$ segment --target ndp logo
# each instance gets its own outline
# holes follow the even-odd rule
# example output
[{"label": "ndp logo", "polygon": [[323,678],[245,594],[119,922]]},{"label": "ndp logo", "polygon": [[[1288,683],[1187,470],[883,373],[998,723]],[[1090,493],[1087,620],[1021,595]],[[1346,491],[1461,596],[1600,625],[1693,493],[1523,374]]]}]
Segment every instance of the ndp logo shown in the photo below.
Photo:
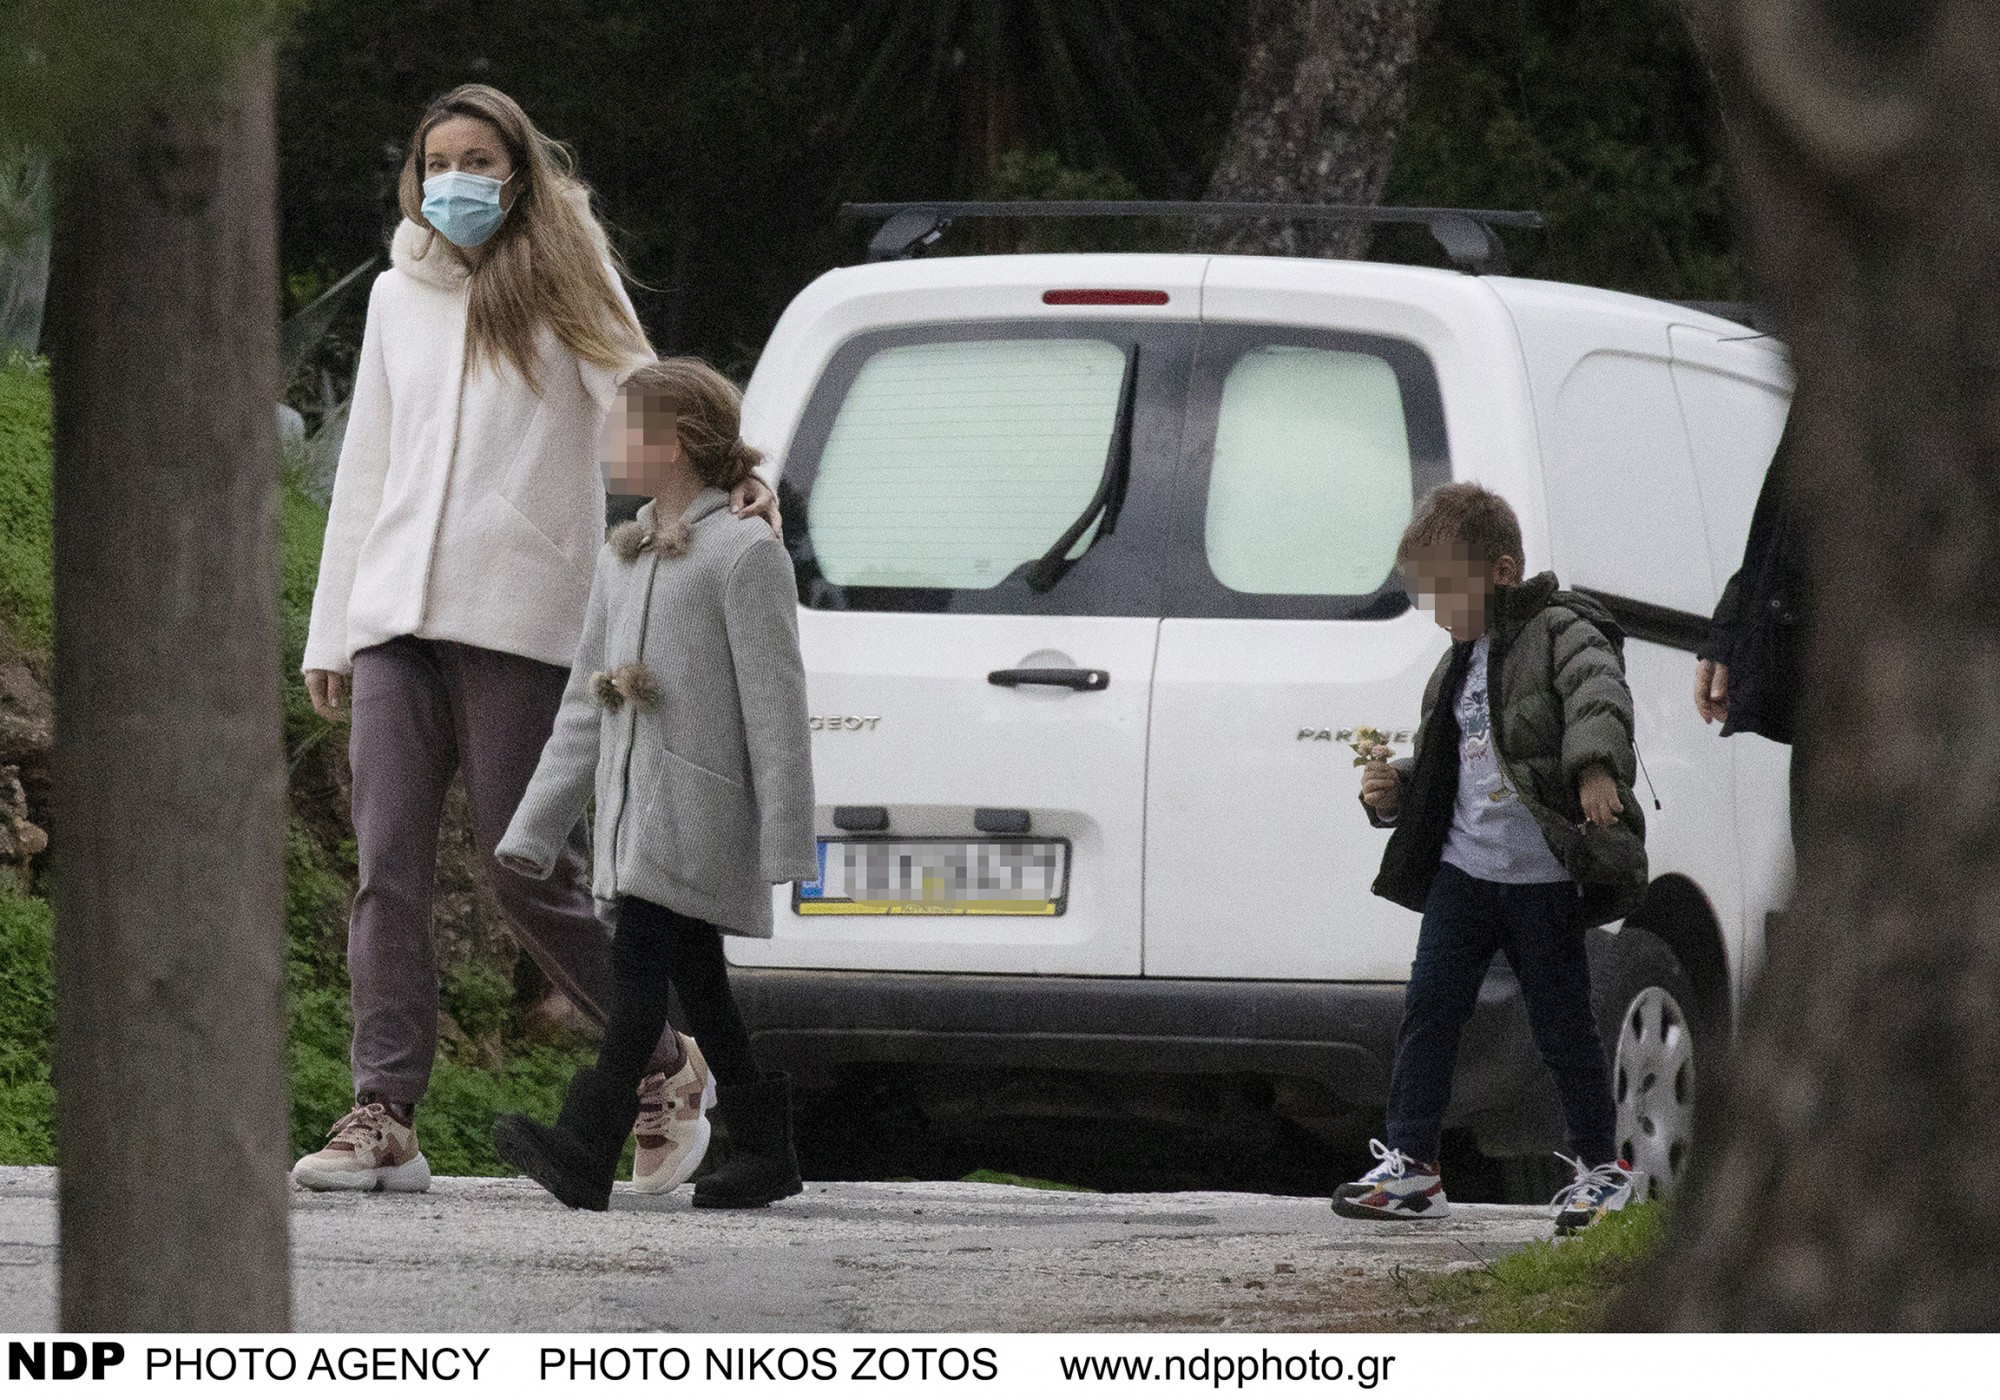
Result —
[{"label": "ndp logo", "polygon": [[25,1343],[13,1340],[8,1346],[8,1378],[13,1381],[46,1380],[104,1379],[109,1371],[125,1361],[125,1348],[118,1342],[97,1342],[87,1345],[71,1341]]}]

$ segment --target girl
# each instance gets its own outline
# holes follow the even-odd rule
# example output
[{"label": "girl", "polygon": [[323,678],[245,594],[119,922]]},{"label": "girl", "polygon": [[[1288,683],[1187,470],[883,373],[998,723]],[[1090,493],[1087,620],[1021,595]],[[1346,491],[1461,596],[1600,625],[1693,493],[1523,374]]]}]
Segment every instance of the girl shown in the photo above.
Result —
[{"label": "girl", "polygon": [[[511,99],[489,87],[468,84],[432,103],[415,129],[402,175],[392,266],[373,284],[349,423],[335,481],[303,670],[316,711],[333,721],[352,690],[351,762],[359,879],[349,930],[356,1107],[292,1173],[302,1187],[424,1191],[430,1178],[413,1123],[434,1059],[438,1006],[431,914],[438,822],[453,771],[463,774],[481,850],[491,853],[548,737],[584,615],[591,559],[603,535],[604,493],[591,456],[618,374],[652,358],[566,149],[540,133]],[[564,839],[552,879],[537,884],[494,865],[494,887],[525,948],[580,1012],[601,1022],[610,994],[609,936],[582,883],[582,842]],[[702,1066],[670,1032],[649,1050],[652,1070],[637,1174],[662,1190],[683,1181],[698,1161]],[[745,480],[733,505],[779,523],[768,488]]]},{"label": "girl", "polygon": [[573,1207],[606,1210],[639,1079],[665,1022],[670,983],[715,1073],[718,1112],[730,1135],[731,1159],[696,1183],[696,1206],[761,1206],[802,1189],[792,1141],[788,1078],[760,1072],[729,986],[719,930],[770,937],[771,886],[817,874],[805,681],[797,638],[795,577],[786,550],[761,525],[730,516],[727,493],[746,479],[761,455],[738,438],[740,396],[727,380],[699,360],[678,357],[640,369],[628,379],[606,426],[603,457],[613,481],[654,496],[600,551],[583,633],[553,733],[498,852],[500,861],[535,879],[550,874],[589,799],[595,801],[595,894],[618,907],[612,957],[616,991],[596,1066],[574,1077],[554,1127],[515,1114],[497,1121],[498,1153]]}]

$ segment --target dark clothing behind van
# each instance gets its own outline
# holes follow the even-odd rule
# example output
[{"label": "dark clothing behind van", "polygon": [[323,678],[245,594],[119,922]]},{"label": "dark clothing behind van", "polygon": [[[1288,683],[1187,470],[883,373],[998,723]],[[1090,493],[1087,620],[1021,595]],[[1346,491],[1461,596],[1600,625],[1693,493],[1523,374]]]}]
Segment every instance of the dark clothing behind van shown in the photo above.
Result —
[{"label": "dark clothing behind van", "polygon": [[1712,619],[1709,637],[1697,656],[1728,667],[1728,716],[1720,733],[1725,737],[1738,732],[1753,732],[1786,744],[1793,742],[1801,677],[1802,616],[1805,591],[1802,526],[1785,494],[1791,432],[1789,426],[1777,447],[1756,505],[1741,567],[1726,586]]}]

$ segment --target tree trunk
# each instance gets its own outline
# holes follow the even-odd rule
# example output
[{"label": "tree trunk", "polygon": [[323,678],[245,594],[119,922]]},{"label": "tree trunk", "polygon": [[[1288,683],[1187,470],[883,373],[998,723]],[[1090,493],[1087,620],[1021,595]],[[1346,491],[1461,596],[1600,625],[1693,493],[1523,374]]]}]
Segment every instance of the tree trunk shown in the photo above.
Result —
[{"label": "tree trunk", "polygon": [[[1409,98],[1409,73],[1442,0],[1243,0],[1247,48],[1243,81],[1231,127],[1206,195],[1209,200],[1373,204],[1380,200]],[[1230,251],[1306,256],[1360,257],[1372,231],[1367,225],[1270,223],[1232,227],[1221,245]]]},{"label": "tree trunk", "polygon": [[2000,6],[1973,0],[1902,6],[1806,0],[1702,0],[1695,17],[1724,94],[1755,267],[1798,370],[1796,502],[1808,524],[1812,599],[1801,747],[1806,799],[1795,907],[1773,940],[1720,1092],[1679,1217],[1684,1226],[1658,1272],[1625,1303],[1625,1324],[1695,1328],[1990,1329],[2000,1325],[2000,959],[2000,366]]},{"label": "tree trunk", "polygon": [[48,336],[55,409],[57,1051],[62,1326],[85,1331],[272,1331],[289,1327],[283,996],[283,770],[277,593],[275,173],[270,55],[262,51],[209,107],[155,113],[67,161],[59,172]]}]

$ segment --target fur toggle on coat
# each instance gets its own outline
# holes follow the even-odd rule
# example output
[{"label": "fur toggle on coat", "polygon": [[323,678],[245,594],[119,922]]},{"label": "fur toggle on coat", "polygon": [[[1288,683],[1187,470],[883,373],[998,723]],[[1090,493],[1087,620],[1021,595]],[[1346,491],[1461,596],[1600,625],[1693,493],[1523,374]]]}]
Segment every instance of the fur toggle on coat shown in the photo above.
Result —
[{"label": "fur toggle on coat", "polygon": [[614,714],[628,701],[643,708],[650,708],[660,700],[660,685],[654,674],[642,662],[630,662],[611,671],[593,671],[588,679],[592,697],[601,709]]},{"label": "fur toggle on coat", "polygon": [[689,526],[683,521],[678,520],[663,528],[651,530],[634,520],[622,523],[610,534],[609,543],[613,553],[621,560],[628,563],[634,562],[646,550],[655,550],[663,557],[673,559],[684,557],[691,546],[692,536]]}]

